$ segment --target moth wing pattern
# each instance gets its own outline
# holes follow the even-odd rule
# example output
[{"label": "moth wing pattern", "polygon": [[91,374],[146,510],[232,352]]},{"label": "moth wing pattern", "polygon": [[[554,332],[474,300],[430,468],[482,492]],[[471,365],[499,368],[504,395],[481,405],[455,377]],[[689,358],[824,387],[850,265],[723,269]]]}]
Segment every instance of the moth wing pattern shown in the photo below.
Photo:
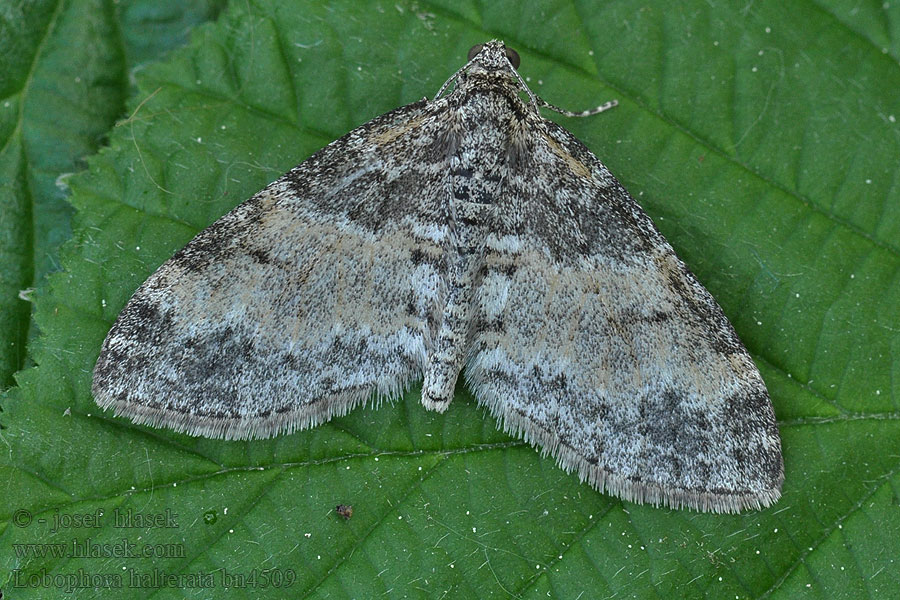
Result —
[{"label": "moth wing pattern", "polygon": [[769,506],[780,497],[783,467],[777,423],[763,380],[720,307],[679,258],[648,217],[602,163],[570,133],[539,115],[541,105],[571,116],[594,114],[616,103],[575,115],[536,98],[517,73],[518,56],[496,40],[472,48],[468,63],[446,82],[433,102],[421,101],[384,114],[332,143],[208,227],[159,268],[133,295],[107,335],[94,371],[93,392],[98,404],[135,421],[196,435],[233,439],[261,438],[314,426],[368,401],[397,397],[412,381],[423,379],[422,405],[441,412],[449,406],[461,367],[470,389],[508,431],[523,438],[598,489],[635,502],[729,513]]},{"label": "moth wing pattern", "polygon": [[93,393],[99,405],[140,423],[167,427],[190,434],[233,439],[264,437],[309,427],[346,413],[369,398],[395,398],[413,380],[420,379],[428,345],[445,293],[440,255],[445,230],[438,222],[438,191],[419,185],[420,172],[407,167],[428,152],[444,121],[432,118],[444,105],[422,101],[386,113],[333,142],[208,227],[156,271],[131,297],[104,341],[93,377]]},{"label": "moth wing pattern", "polygon": [[780,496],[783,468],[776,420],[761,376],[716,301],[685,266],[647,216],[601,162],[568,131],[538,116],[544,124],[531,139],[532,150],[521,169],[512,170],[507,180],[508,212],[516,213],[515,234],[488,238],[485,271],[476,312],[475,334],[467,359],[465,378],[480,403],[485,404],[506,429],[557,458],[562,467],[599,489],[632,501],[718,512],[731,512],[771,505]]}]

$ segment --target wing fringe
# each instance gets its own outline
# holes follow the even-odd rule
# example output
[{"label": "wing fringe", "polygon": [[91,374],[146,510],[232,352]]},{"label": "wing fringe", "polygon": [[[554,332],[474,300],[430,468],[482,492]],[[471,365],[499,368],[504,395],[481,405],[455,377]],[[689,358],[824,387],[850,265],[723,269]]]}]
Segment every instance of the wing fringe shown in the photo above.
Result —
[{"label": "wing fringe", "polygon": [[576,472],[581,481],[585,481],[602,493],[607,493],[631,502],[678,509],[687,508],[702,512],[723,513],[737,513],[747,510],[760,510],[773,504],[781,497],[780,484],[775,488],[758,491],[719,493],[706,490],[674,488],[649,482],[635,481],[617,475],[589,462],[573,448],[561,442],[559,436],[554,433],[536,425],[532,420],[514,410],[495,392],[475,378],[466,380],[476,397],[500,423],[505,432],[522,439],[541,452],[541,456],[551,455],[566,473]]},{"label": "wing fringe", "polygon": [[375,409],[385,402],[391,404],[403,396],[409,387],[407,383],[384,390],[376,386],[369,386],[326,396],[295,409],[262,417],[253,415],[232,418],[188,413],[165,407],[152,406],[125,399],[119,399],[95,385],[93,391],[96,402],[104,410],[113,409],[115,416],[127,417],[136,425],[146,425],[157,428],[167,428],[187,435],[229,440],[244,440],[263,439],[313,428],[334,418],[344,416],[363,404]]}]

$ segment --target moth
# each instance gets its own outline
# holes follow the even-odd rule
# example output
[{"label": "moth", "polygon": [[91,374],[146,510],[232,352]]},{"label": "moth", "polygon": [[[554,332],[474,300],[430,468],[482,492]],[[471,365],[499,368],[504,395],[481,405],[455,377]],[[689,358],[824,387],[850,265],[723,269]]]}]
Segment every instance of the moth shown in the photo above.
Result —
[{"label": "moth", "polygon": [[334,141],[201,232],[141,285],[117,318],[103,344],[92,378],[97,404],[135,422],[213,438],[238,439],[263,438],[313,427],[364,403],[397,399],[412,383],[422,380],[421,402],[429,411],[447,411],[461,371],[470,390],[508,432],[525,439],[595,488],[631,501],[723,513],[768,506],[779,498],[784,472],[775,415],[761,375],[715,300],[686,267],[640,207],[600,161],[568,131],[541,116],[539,107],[549,105],[532,93],[518,73],[519,55],[497,40],[473,47],[467,62],[434,97],[391,110]]}]

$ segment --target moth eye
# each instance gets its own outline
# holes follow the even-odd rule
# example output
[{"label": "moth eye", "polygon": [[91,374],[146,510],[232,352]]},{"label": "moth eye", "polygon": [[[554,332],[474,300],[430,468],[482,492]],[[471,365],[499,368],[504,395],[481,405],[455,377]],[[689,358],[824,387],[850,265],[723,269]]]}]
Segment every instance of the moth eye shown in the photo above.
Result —
[{"label": "moth eye", "polygon": [[467,61],[471,61],[480,53],[484,46],[484,44],[479,44],[472,46],[468,52]]},{"label": "moth eye", "polygon": [[520,58],[517,52],[510,48],[504,48],[506,57],[510,62],[513,68],[517,70],[520,64]]}]

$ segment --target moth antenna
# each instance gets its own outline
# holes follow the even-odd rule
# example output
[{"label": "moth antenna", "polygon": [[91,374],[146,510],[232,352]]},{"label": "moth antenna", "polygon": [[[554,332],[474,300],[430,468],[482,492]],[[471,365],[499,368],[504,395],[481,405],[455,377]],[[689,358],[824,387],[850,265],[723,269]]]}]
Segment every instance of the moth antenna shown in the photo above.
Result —
[{"label": "moth antenna", "polygon": [[586,117],[595,115],[610,109],[618,105],[618,100],[611,100],[602,105],[579,112],[575,112],[564,109],[547,102],[538,96],[534,96],[538,101],[540,106],[548,109],[568,117]]}]

